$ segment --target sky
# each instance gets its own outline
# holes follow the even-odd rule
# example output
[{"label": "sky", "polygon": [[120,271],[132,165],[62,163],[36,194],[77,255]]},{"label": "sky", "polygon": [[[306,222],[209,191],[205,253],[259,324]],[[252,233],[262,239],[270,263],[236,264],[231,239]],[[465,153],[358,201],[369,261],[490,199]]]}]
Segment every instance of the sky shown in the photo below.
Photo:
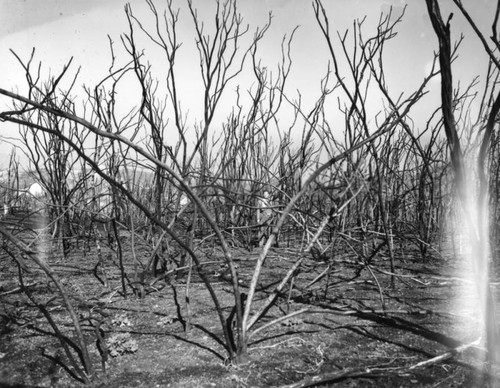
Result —
[{"label": "sky", "polygon": [[[128,30],[124,9],[126,0],[0,0],[0,88],[22,93],[26,90],[23,71],[9,49],[13,50],[24,60],[28,59],[32,49],[36,48],[36,60],[42,62],[45,75],[57,74],[73,56],[73,72],[81,67],[76,90],[82,91],[82,85],[92,86],[106,75],[110,64],[109,36],[115,43],[118,62],[125,63],[127,59],[120,45],[120,35]],[[367,36],[373,33],[381,12],[387,12],[392,5],[395,13],[407,6],[403,22],[397,27],[398,35],[386,48],[386,68],[390,90],[397,94],[415,89],[425,75],[437,45],[428,17],[424,0],[323,0],[333,30],[342,33],[353,25],[353,20],[367,18],[364,26]],[[293,29],[298,26],[292,46],[293,67],[289,82],[289,91],[300,90],[306,101],[312,103],[318,95],[321,78],[325,75],[329,58],[326,45],[314,17],[312,2],[307,0],[238,0],[238,7],[245,23],[249,24],[251,32],[265,23],[269,12],[273,14],[271,28],[259,48],[259,57],[274,70],[280,58],[280,44],[284,35],[289,36]],[[182,97],[196,118],[196,108],[202,101],[198,86],[200,81],[193,34],[193,23],[184,0],[174,0],[174,7],[179,7],[179,38],[182,42],[179,76],[183,81]],[[462,32],[465,37],[458,60],[454,65],[455,79],[464,84],[485,71],[487,64],[481,46],[463,18],[455,11],[456,16],[452,20],[452,29],[455,40]],[[492,19],[493,0],[465,0],[464,4],[487,35]],[[17,128],[11,124],[0,123],[0,168],[6,168],[10,146],[6,139],[17,134]],[[214,0],[192,0],[208,27],[213,20]],[[146,25],[151,16],[144,0],[129,0],[132,10]],[[161,59],[152,47],[146,45],[145,49],[149,59],[161,69]],[[452,8],[451,0],[441,0],[444,18]],[[425,102],[415,114],[425,116],[427,107]],[[435,94],[428,97],[428,107],[436,106]],[[161,10],[165,1],[155,0],[156,7]],[[0,98],[0,109],[5,109],[5,99]],[[249,88],[243,77],[241,88]],[[224,106],[222,110],[228,112],[231,106]],[[438,90],[439,83],[430,86]],[[233,84],[229,87],[234,89],[239,85]]]}]

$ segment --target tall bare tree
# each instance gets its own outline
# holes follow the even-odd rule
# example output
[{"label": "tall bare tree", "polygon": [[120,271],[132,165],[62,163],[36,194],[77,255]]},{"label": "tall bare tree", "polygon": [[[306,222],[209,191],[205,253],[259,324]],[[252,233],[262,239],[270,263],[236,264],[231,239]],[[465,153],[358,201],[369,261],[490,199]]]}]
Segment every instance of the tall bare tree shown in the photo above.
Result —
[{"label": "tall bare tree", "polygon": [[[439,44],[439,59],[441,79],[441,108],[443,119],[443,123],[450,153],[451,161],[455,176],[455,188],[469,228],[469,239],[474,257],[471,258],[478,295],[482,303],[481,309],[483,314],[485,341],[488,351],[487,359],[491,362],[497,362],[500,358],[498,345],[499,337],[498,325],[496,319],[496,308],[489,277],[490,273],[489,269],[491,256],[488,231],[489,217],[487,197],[489,186],[485,164],[498,113],[500,109],[500,92],[493,89],[487,103],[489,111],[485,113],[485,117],[482,127],[482,138],[477,159],[477,199],[472,198],[468,177],[465,171],[463,145],[460,140],[454,109],[455,105],[452,64],[456,50],[451,41],[451,22],[453,14],[450,14],[446,22],[442,18],[439,4],[437,0],[426,0],[428,13]],[[493,47],[491,47],[463,6],[462,1],[454,0],[455,4],[473,28],[484,47],[490,61],[496,67],[496,71],[500,71],[500,61],[497,53],[500,43],[496,32],[500,10],[500,4],[498,2],[492,26],[493,34],[491,38]]]}]

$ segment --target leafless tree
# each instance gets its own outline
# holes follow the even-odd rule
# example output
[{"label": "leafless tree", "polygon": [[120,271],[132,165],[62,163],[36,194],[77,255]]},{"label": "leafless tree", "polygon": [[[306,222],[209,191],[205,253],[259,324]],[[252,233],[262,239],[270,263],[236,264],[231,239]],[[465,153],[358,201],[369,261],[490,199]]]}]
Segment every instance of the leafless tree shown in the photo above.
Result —
[{"label": "leafless tree", "polygon": [[[460,139],[455,109],[456,104],[453,80],[452,63],[456,50],[451,41],[451,21],[453,14],[450,14],[446,22],[442,18],[439,3],[435,0],[426,0],[429,16],[439,44],[439,59],[441,79],[441,109],[448,146],[455,179],[455,189],[465,215],[465,219],[470,229],[469,239],[474,253],[473,264],[474,276],[479,297],[484,299],[482,309],[485,327],[485,342],[488,349],[488,361],[497,362],[499,358],[498,347],[499,332],[495,316],[496,307],[490,284],[489,271],[490,252],[488,230],[488,214],[487,202],[489,185],[486,168],[486,162],[500,106],[500,93],[491,85],[486,86],[490,89],[481,111],[484,116],[481,123],[482,131],[479,150],[477,158],[477,200],[474,201],[468,188],[470,186],[464,164],[464,145]],[[484,47],[491,65],[497,74],[500,69],[500,61],[496,52],[500,46],[497,31],[498,18],[500,11],[500,4],[497,5],[492,27],[491,44],[487,41],[460,1],[454,0],[455,4],[474,30],[477,36]]]},{"label": "leafless tree", "polygon": [[[251,340],[272,326],[312,309],[309,305],[267,321],[262,320],[287,288],[291,296],[294,280],[308,254],[332,260],[334,239],[341,236],[356,254],[356,263],[361,270],[369,271],[378,287],[383,308],[385,290],[372,270],[377,253],[385,248],[391,262],[391,281],[396,276],[395,236],[416,218],[423,226],[415,233],[424,244],[431,243],[433,216],[420,210],[436,198],[434,184],[440,165],[429,162],[440,149],[436,126],[428,126],[433,135],[427,146],[413,130],[410,114],[437,72],[433,69],[412,93],[393,99],[385,78],[383,53],[403,15],[382,15],[374,33],[367,40],[363,21],[357,21],[351,30],[339,35],[337,47],[329,16],[319,0],[312,5],[332,63],[318,87],[316,100],[310,107],[287,90],[293,61],[291,53],[294,31],[283,39],[277,69],[259,59],[259,45],[271,25],[271,18],[250,38],[234,0],[216,2],[212,33],[207,33],[207,23],[188,0],[189,15],[192,20],[202,82],[202,112],[192,125],[181,103],[177,66],[182,51],[176,28],[180,15],[169,0],[162,15],[151,0],[146,1],[154,21],[148,27],[126,6],[128,32],[121,37],[127,59],[124,65],[118,65],[116,45],[110,40],[111,64],[106,77],[94,87],[85,89],[87,99],[81,115],[69,93],[57,87],[66,75],[67,68],[41,88],[30,65],[32,58],[24,65],[29,90],[27,97],[1,88],[0,93],[15,102],[14,109],[0,113],[0,120],[21,124],[27,133],[41,133],[47,140],[47,153],[56,152],[63,160],[70,150],[87,176],[93,175],[109,187],[112,209],[104,218],[111,223],[115,241],[109,244],[121,266],[120,292],[126,297],[129,286],[141,296],[139,269],[142,264],[135,253],[135,238],[146,240],[151,258],[160,253],[164,242],[168,253],[173,246],[184,254],[170,273],[186,270],[183,320],[186,331],[190,325],[190,278],[197,273],[213,303],[222,333],[220,340],[229,361],[236,364],[246,361]],[[282,276],[268,285],[267,295],[259,289],[271,248],[285,228],[297,230],[302,240],[300,255],[289,262]],[[248,280],[239,273],[232,246],[252,247],[252,241],[262,227],[270,228]],[[231,286],[231,312],[225,311],[220,292],[206,267],[216,246]],[[166,55],[160,81],[152,64],[148,63],[139,44],[138,31]],[[119,108],[119,87],[130,77],[140,88],[135,103],[124,114]],[[129,257],[120,246],[120,228],[130,231],[135,278],[129,282],[124,263]],[[265,224],[254,215],[259,208],[258,200],[267,189],[271,196],[265,208],[273,215]],[[227,95],[235,100],[218,133],[215,119]],[[252,74],[253,86],[238,86],[232,95],[230,86],[248,66]],[[336,107],[343,120],[344,140],[336,137],[331,113]],[[372,116],[368,108],[368,95],[377,95],[383,108]],[[291,126],[283,128],[278,118],[285,107],[293,111]],[[140,189],[136,173],[140,167],[154,177]],[[137,232],[139,222],[153,226],[145,236]],[[348,64],[346,73],[338,64],[341,59]],[[294,132],[302,133],[299,142],[294,144]],[[97,189],[90,196],[92,201],[98,196]],[[59,170],[50,171],[56,179]],[[330,290],[326,281],[324,296]],[[91,211],[102,212],[98,206]],[[195,140],[189,145],[188,136]]]}]

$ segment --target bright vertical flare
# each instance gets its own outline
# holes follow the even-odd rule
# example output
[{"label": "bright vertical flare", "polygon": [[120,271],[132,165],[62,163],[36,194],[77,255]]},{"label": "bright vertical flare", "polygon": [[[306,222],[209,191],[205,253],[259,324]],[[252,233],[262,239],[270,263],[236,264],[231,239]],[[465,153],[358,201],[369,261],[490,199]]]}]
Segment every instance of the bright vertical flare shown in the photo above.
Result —
[{"label": "bright vertical flare", "polygon": [[460,277],[465,280],[461,283],[460,291],[456,303],[456,310],[460,316],[465,316],[468,326],[464,328],[466,335],[470,335],[465,341],[471,341],[480,336],[482,346],[491,353],[483,358],[480,362],[488,361],[493,362],[496,358],[495,351],[500,344],[492,343],[497,341],[497,336],[492,333],[496,324],[491,327],[491,320],[495,313],[495,306],[492,291],[490,287],[490,265],[489,216],[488,200],[481,201],[480,193],[473,191],[480,186],[475,177],[467,174],[463,187],[457,188],[459,198],[455,205],[456,215],[454,232],[455,241],[460,241],[460,249],[455,249],[458,254]]}]

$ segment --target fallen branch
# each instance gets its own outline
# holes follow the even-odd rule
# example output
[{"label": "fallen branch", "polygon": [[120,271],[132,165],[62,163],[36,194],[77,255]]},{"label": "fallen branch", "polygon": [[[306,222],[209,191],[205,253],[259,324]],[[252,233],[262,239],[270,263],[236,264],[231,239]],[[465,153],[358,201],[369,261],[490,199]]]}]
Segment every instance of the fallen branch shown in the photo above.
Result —
[{"label": "fallen branch", "polygon": [[461,345],[456,347],[451,350],[440,355],[413,365],[408,369],[412,370],[432,365],[450,358],[468,349],[468,348],[478,346],[481,340],[481,336],[478,339],[470,343]]},{"label": "fallen branch", "polygon": [[425,282],[418,279],[413,275],[409,275],[401,274],[394,273],[390,271],[383,270],[379,268],[375,268],[376,271],[381,273],[384,274],[401,278],[407,278],[413,281],[423,285],[427,287],[430,283]]},{"label": "fallen branch", "polygon": [[[18,292],[22,292],[22,288],[20,287],[16,287],[12,289],[1,293],[0,292],[0,296],[3,296],[16,293]],[[38,282],[34,282],[36,283],[27,284],[26,283],[25,288],[30,288],[35,286],[38,285]]]},{"label": "fallen branch", "polygon": [[282,388],[302,388],[314,386],[320,384],[339,382],[348,379],[363,377],[377,378],[378,377],[385,377],[393,375],[402,375],[414,370],[430,366],[453,357],[472,347],[479,345],[480,338],[470,343],[458,346],[438,356],[432,358],[409,366],[395,367],[375,367],[347,368],[339,371],[326,373],[306,378],[299,382],[293,384],[282,386]]}]

